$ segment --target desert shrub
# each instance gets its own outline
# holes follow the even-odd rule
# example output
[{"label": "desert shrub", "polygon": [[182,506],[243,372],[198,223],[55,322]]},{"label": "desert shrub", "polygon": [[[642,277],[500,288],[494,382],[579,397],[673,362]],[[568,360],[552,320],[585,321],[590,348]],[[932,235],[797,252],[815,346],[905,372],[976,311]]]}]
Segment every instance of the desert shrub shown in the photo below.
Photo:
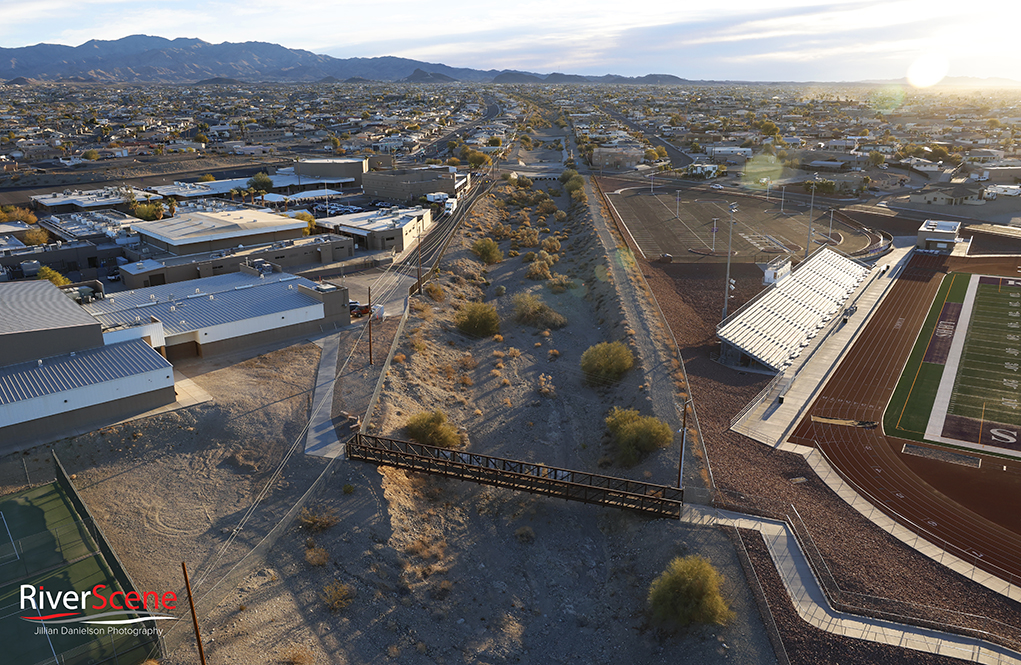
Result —
[{"label": "desert shrub", "polygon": [[455,325],[463,333],[478,337],[485,337],[498,333],[500,328],[500,321],[499,316],[494,305],[485,303],[471,302],[460,308],[455,316]]},{"label": "desert shrub", "polygon": [[574,191],[583,191],[584,187],[584,180],[581,176],[576,174],[564,183],[565,190],[573,195]]},{"label": "desert shrub", "polygon": [[406,358],[406,355],[402,353],[396,353],[393,357],[393,362],[397,364],[401,364],[405,362]]},{"label": "desert shrub", "polygon": [[554,219],[559,222],[563,222],[567,217],[567,213],[563,211],[559,210],[554,213]]},{"label": "desert shrub", "polygon": [[353,599],[354,591],[353,587],[338,580],[334,580],[324,588],[321,598],[330,610],[334,611],[338,611],[347,607]]},{"label": "desert shrub", "polygon": [[492,238],[482,238],[474,243],[471,248],[471,251],[487,264],[492,264],[499,263],[503,258],[503,254],[498,245]]},{"label": "desert shrub", "polygon": [[563,327],[569,322],[563,315],[557,312],[535,295],[527,293],[514,295],[513,302],[516,320],[522,324],[529,325],[542,329]]},{"label": "desert shrub", "polygon": [[734,617],[734,612],[729,608],[721,590],[723,578],[707,558],[697,555],[678,557],[670,562],[665,571],[654,580],[650,586],[648,596],[649,607],[653,620],[658,623],[684,627],[692,623],[715,624],[725,624]]},{"label": "desert shrub", "polygon": [[522,526],[515,531],[515,536],[518,541],[524,544],[529,544],[535,541],[535,534],[533,529],[529,526]]},{"label": "desert shrub", "polygon": [[537,255],[536,252],[529,251],[521,257],[524,263],[530,263],[536,260]]},{"label": "desert shrub", "polygon": [[559,273],[553,273],[547,285],[553,293],[562,293],[568,289],[575,288],[574,280],[567,276]]},{"label": "desert shrub", "polygon": [[621,342],[603,342],[590,347],[581,356],[581,368],[588,382],[594,384],[606,384],[618,381],[634,364],[634,358],[629,348]]},{"label": "desert shrub", "polygon": [[354,485],[347,483],[342,486],[342,490],[345,495],[349,495],[354,493],[355,489]]},{"label": "desert shrub", "polygon": [[554,398],[556,395],[556,390],[551,376],[544,374],[540,374],[537,385],[537,391],[542,395],[549,398]]},{"label": "desert shrub", "polygon": [[538,280],[546,280],[550,278],[551,274],[547,263],[540,261],[536,261],[530,264],[525,276],[529,279]]},{"label": "desert shrub", "polygon": [[545,215],[554,214],[558,209],[556,205],[552,200],[547,199],[542,201],[538,204],[536,209],[538,213]]},{"label": "desert shrub", "polygon": [[424,291],[433,301],[440,302],[445,299],[445,292],[441,285],[432,282],[425,284]]},{"label": "desert shrub", "polygon": [[500,285],[495,288],[494,292],[497,297],[503,296],[506,292],[506,287],[502,285]]},{"label": "desert shrub", "polygon": [[538,229],[528,228],[521,228],[516,235],[516,239],[519,245],[523,247],[537,247],[540,243]]},{"label": "desert shrub", "polygon": [[414,440],[424,444],[448,448],[456,447],[460,441],[460,437],[456,427],[447,422],[447,417],[441,410],[429,412],[421,412],[410,417],[405,425],[408,435]]},{"label": "desert shrub", "polygon": [[542,241],[541,245],[541,249],[547,252],[551,253],[555,253],[560,251],[561,247],[560,241],[556,238],[552,237],[548,237]]},{"label": "desert shrub", "polygon": [[327,551],[324,548],[317,546],[305,549],[305,559],[310,565],[317,566],[323,566],[328,562],[329,558]]},{"label": "desert shrub", "polygon": [[329,507],[321,505],[316,505],[308,507],[303,507],[299,514],[299,521],[302,526],[308,530],[316,532],[325,530],[333,526],[338,523],[339,519],[333,509]]},{"label": "desert shrub", "polygon": [[587,203],[587,196],[584,189],[579,189],[571,192],[571,199],[573,204],[581,205]]},{"label": "desert shrub", "polygon": [[546,262],[545,263],[550,266],[559,261],[559,256],[556,254],[552,254],[543,249],[544,250],[540,250],[536,257],[536,261]]},{"label": "desert shrub", "polygon": [[643,453],[647,453],[670,444],[673,437],[672,430],[668,424],[652,416],[641,416],[637,410],[614,407],[609,413],[605,421],[613,436],[621,462],[626,466],[631,466],[638,462]]},{"label": "desert shrub", "polygon": [[292,645],[281,652],[280,657],[281,662],[290,665],[312,665],[315,661],[315,655],[306,647],[296,645]]}]

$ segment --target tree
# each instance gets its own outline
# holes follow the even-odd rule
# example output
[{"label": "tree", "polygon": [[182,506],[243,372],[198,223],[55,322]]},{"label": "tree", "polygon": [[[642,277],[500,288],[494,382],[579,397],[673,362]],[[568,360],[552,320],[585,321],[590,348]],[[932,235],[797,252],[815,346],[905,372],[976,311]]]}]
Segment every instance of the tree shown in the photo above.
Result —
[{"label": "tree", "polygon": [[269,191],[273,190],[273,182],[269,175],[264,172],[259,172],[252,177],[247,183],[248,188],[252,190],[259,189]]},{"label": "tree", "polygon": [[658,146],[654,149],[659,159],[667,159],[668,155],[666,148],[663,146]]},{"label": "tree", "polygon": [[42,266],[38,272],[37,279],[42,280],[49,280],[57,287],[71,284],[71,280],[60,273],[46,266]]},{"label": "tree", "polygon": [[212,182],[216,181],[216,177],[208,173],[203,175],[198,178],[198,182]]},{"label": "tree", "polygon": [[201,133],[197,133],[194,137],[194,141],[198,143],[202,143],[204,144],[209,142],[208,135]]},{"label": "tree", "polygon": [[697,555],[674,558],[663,573],[653,581],[649,588],[648,601],[653,620],[658,623],[684,627],[694,622],[706,624],[724,624],[734,617],[734,612],[728,607],[721,590],[723,578],[707,558]]},{"label": "tree", "polygon": [[502,141],[500,137],[493,136],[488,140],[487,145],[491,147],[499,147],[502,145]]},{"label": "tree", "polygon": [[868,155],[868,161],[869,165],[874,166],[879,166],[885,163],[885,156],[881,153],[877,151],[870,151]]},{"label": "tree", "polygon": [[316,227],[314,216],[307,212],[302,211],[295,214],[294,219],[305,221],[308,227],[302,231],[304,236],[312,235]]},{"label": "tree", "polygon": [[97,150],[91,149],[85,151],[82,155],[83,159],[91,161],[99,160],[99,154]]},{"label": "tree", "polygon": [[169,198],[167,202],[167,207],[169,211],[171,217],[175,216],[178,205],[177,200],[173,198]]},{"label": "tree", "polygon": [[657,158],[657,154],[655,150],[649,149],[644,152],[644,157],[646,161],[655,161]]},{"label": "tree", "polygon": [[45,229],[38,227],[34,227],[25,232],[24,238],[24,242],[29,245],[43,245],[48,243],[49,239],[49,235]]}]

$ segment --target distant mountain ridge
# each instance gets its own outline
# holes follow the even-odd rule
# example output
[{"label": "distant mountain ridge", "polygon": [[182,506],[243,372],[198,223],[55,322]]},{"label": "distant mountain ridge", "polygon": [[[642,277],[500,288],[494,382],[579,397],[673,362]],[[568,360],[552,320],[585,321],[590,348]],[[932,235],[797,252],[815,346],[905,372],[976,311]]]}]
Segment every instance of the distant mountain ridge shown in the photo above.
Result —
[{"label": "distant mountain ridge", "polygon": [[517,71],[477,70],[390,56],[341,59],[264,42],[253,42],[212,44],[199,39],[185,38],[170,39],[154,36],[135,35],[112,41],[92,40],[75,47],[49,44],[15,48],[0,48],[0,80],[15,81],[23,85],[39,82],[94,82],[98,83],[143,82],[216,84],[266,82],[323,82],[404,81],[420,83],[438,83],[454,81],[512,83],[578,83],[601,82],[639,83],[684,83],[684,79],[669,75],[652,75],[636,78],[609,75],[596,77],[557,73],[547,75]]}]

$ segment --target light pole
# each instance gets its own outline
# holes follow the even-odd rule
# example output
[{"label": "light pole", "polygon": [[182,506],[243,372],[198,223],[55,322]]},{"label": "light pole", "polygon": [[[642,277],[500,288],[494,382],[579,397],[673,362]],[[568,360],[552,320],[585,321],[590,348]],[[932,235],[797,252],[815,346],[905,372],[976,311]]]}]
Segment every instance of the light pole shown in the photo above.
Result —
[{"label": "light pole", "polygon": [[718,218],[712,218],[712,223],[713,225],[711,229],[711,233],[713,241],[712,248],[712,252],[715,257],[716,235],[718,231]]},{"label": "light pole", "polygon": [[783,186],[782,189],[781,213],[782,214],[784,213],[785,193],[785,186]]},{"label": "light pole", "polygon": [[814,213],[814,197],[817,184],[814,180],[813,183],[811,196],[810,213],[808,223],[808,238],[805,250],[805,258],[808,258],[812,236],[812,220]]},{"label": "light pole", "polygon": [[676,208],[675,217],[679,219],[679,188],[676,192]]},{"label": "light pole", "polygon": [[728,305],[730,296],[730,292],[733,287],[731,282],[730,275],[732,251],[732,237],[734,222],[734,215],[738,208],[736,202],[729,205],[730,217],[730,225],[728,245],[727,264],[724,296],[723,311],[723,316],[721,320],[725,320],[727,317]]},{"label": "light pole", "polygon": [[830,243],[832,243],[832,232],[833,216],[834,210],[831,206],[830,211],[830,218],[828,238]]}]

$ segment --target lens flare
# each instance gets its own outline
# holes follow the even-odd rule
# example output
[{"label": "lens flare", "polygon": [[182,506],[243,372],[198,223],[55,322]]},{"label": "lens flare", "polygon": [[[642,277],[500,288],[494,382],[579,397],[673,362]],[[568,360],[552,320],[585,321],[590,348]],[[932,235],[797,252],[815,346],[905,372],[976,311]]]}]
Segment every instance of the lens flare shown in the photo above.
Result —
[{"label": "lens flare", "polygon": [[926,54],[916,59],[907,70],[907,80],[914,88],[927,88],[939,83],[946,75],[949,70],[949,62],[945,56],[938,54]]}]

